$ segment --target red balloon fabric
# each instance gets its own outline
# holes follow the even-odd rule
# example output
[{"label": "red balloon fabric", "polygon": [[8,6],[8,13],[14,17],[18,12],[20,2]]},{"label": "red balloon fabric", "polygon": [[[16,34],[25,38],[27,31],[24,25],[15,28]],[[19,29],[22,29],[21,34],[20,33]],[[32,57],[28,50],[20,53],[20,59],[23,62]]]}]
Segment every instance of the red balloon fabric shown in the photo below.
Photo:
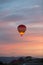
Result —
[{"label": "red balloon fabric", "polygon": [[23,35],[26,30],[26,26],[24,25],[19,25],[17,28],[19,33],[22,35]]}]

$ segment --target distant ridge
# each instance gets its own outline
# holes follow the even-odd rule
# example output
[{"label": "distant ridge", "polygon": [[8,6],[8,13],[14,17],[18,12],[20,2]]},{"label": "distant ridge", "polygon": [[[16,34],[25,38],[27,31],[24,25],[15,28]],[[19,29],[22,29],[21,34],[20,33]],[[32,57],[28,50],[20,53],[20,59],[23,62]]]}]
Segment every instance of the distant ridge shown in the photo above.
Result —
[{"label": "distant ridge", "polygon": [[13,60],[18,59],[18,57],[0,57],[0,61],[4,62],[5,64],[5,62],[8,63],[12,61]]},{"label": "distant ridge", "polygon": [[[8,63],[12,61],[13,60],[18,60],[16,59],[21,58],[19,57],[0,57],[0,61],[2,61],[4,63]],[[30,56],[20,56],[24,58],[29,58],[36,59],[40,59],[42,58],[38,58]]]}]

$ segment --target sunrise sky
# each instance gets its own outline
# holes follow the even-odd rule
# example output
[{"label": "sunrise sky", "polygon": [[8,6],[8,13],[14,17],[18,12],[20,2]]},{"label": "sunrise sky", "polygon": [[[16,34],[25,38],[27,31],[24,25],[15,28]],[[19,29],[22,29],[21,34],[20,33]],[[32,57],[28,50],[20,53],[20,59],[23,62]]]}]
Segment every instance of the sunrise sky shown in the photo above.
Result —
[{"label": "sunrise sky", "polygon": [[[43,57],[43,1],[42,3],[43,0],[0,0],[0,56],[8,56],[6,57],[11,56],[26,56],[29,55],[27,56],[39,57]],[[25,33],[22,38],[17,30],[17,26],[20,24],[24,24],[27,28],[26,32]]]}]

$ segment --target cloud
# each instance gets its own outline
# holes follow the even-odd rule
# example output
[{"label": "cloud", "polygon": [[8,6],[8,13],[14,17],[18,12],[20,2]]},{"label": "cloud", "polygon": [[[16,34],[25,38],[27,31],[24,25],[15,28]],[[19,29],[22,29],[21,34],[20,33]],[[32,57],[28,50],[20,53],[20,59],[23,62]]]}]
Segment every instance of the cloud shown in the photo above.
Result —
[{"label": "cloud", "polygon": [[17,21],[25,19],[25,17],[21,14],[12,13],[14,14],[9,13],[9,11],[5,11],[7,12],[2,12],[4,13],[0,14],[0,20],[3,21],[9,22],[10,21]]},{"label": "cloud", "polygon": [[0,4],[3,4],[8,3],[13,1],[15,0],[0,0]]},{"label": "cloud", "polygon": [[9,21],[15,21],[22,20],[24,17],[21,15],[19,15],[15,14],[17,15],[13,14],[15,15],[10,15],[4,18],[3,20],[8,22]]},{"label": "cloud", "polygon": [[32,28],[43,28],[43,24],[39,24],[38,22],[37,24],[33,23],[35,24],[33,24],[28,25],[27,23],[27,27]]},{"label": "cloud", "polygon": [[[42,53],[43,47],[43,16],[42,11],[43,9],[41,9],[43,6],[40,6],[43,5],[43,4],[42,4],[41,4],[41,0],[0,0],[0,55],[10,56],[13,55],[14,56],[15,55],[19,55],[17,56],[22,55],[31,55],[32,53],[33,57],[36,53],[37,56],[40,55],[38,56],[43,55]],[[17,30],[17,26],[20,24],[22,24],[26,25],[27,29],[24,35],[23,36],[22,38]],[[29,54],[28,52],[29,50]],[[21,54],[22,53],[24,54]]]},{"label": "cloud", "polygon": [[[29,23],[29,22],[31,23],[31,22],[33,22],[33,21],[35,22],[38,21],[40,19],[40,15],[41,15],[41,9],[40,10],[41,7],[39,3],[41,2],[38,0],[38,4],[37,1],[32,0],[32,2],[28,0],[26,1],[26,0],[23,1],[23,0],[21,1],[19,0],[18,2],[17,0],[13,0],[15,2],[7,3],[7,4],[3,4],[3,5],[1,5],[1,12],[0,12],[0,21],[4,22],[5,21],[5,22],[9,22],[9,21],[16,21],[17,22],[18,21],[19,24],[22,21],[26,20],[26,22],[22,22],[22,23]],[[4,0],[4,2],[7,2],[8,0],[5,1],[5,0]],[[3,1],[0,1],[3,2]],[[10,2],[10,0],[9,1]],[[11,0],[12,1],[12,0]],[[21,4],[20,4],[21,3]],[[27,19],[27,20],[26,19]],[[27,22],[28,21],[28,22]]]},{"label": "cloud", "polygon": [[[16,22],[0,22],[0,42],[6,42],[6,43],[11,43],[12,42],[12,43],[22,43],[22,42],[26,42],[27,43],[27,42],[34,42],[35,43],[35,42],[39,42],[37,40],[28,40],[28,39],[25,39],[25,37],[28,37],[29,38],[31,35],[34,36],[34,35],[37,35],[38,36],[38,35],[40,36],[41,35],[43,36],[43,24],[40,23],[30,23],[30,24],[26,24],[26,27],[27,27],[26,33],[24,34],[23,39],[21,37],[18,31],[17,31],[17,25]],[[29,36],[29,37],[28,36]],[[1,44],[1,43],[0,44]]]},{"label": "cloud", "polygon": [[[43,56],[43,43],[39,44],[41,43],[36,44],[38,43],[34,44],[35,43],[20,43],[22,44],[19,43],[17,44],[4,44],[2,45],[1,43],[0,47],[0,51],[1,49],[0,54],[1,56],[22,56],[22,55],[24,56],[29,55],[36,56],[40,57],[38,56]],[[34,54],[34,52],[35,52],[35,53]],[[38,53],[39,53],[39,54],[38,55]],[[2,54],[3,55],[1,55],[1,54]]]},{"label": "cloud", "polygon": [[35,8],[39,8],[41,6],[39,5],[34,5],[29,7],[30,9]]},{"label": "cloud", "polygon": [[[20,43],[21,44],[21,43],[28,43],[29,42],[30,43],[30,42],[33,43],[33,42],[36,43],[37,42],[38,43],[39,42],[40,43],[40,42],[43,42],[43,35],[42,35],[43,33],[41,33],[39,30],[37,31],[37,29],[36,30],[35,29],[32,29],[30,30],[24,34],[23,38],[22,39],[20,35],[16,28],[10,28],[3,31],[3,32],[0,32],[0,44],[4,44],[4,42],[8,44],[17,44],[17,43]],[[35,33],[34,35],[33,33]],[[1,43],[2,41],[3,43]],[[39,40],[40,39],[40,41]],[[37,33],[36,33],[37,32]],[[41,33],[41,34],[40,33]],[[42,35],[42,36],[41,35]]]},{"label": "cloud", "polygon": [[[27,9],[23,9],[20,11],[21,10],[17,11],[17,14],[16,12],[14,13],[15,12],[11,13],[13,12],[9,13],[11,11],[8,11],[8,13],[7,11],[5,12],[2,13],[0,17],[1,17],[0,20],[3,21],[7,22],[12,21],[17,22],[17,20],[19,24],[20,22],[25,23],[29,23],[38,22],[42,20],[41,9],[40,8],[38,9],[34,10],[36,9],[29,9],[31,10]],[[7,13],[7,14],[5,13],[7,12]]]}]

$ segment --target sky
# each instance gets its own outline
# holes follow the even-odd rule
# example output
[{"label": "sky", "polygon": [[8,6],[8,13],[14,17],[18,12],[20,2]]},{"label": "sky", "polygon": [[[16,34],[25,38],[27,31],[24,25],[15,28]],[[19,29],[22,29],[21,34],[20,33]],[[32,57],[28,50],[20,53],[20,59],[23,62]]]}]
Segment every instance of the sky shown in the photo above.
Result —
[{"label": "sky", "polygon": [[[28,56],[39,57],[43,57],[43,0],[0,0],[0,56],[5,56],[3,57],[8,56],[6,57],[15,56]],[[24,24],[25,25],[27,29],[24,35],[21,37],[17,29],[17,26],[21,24]]]}]

